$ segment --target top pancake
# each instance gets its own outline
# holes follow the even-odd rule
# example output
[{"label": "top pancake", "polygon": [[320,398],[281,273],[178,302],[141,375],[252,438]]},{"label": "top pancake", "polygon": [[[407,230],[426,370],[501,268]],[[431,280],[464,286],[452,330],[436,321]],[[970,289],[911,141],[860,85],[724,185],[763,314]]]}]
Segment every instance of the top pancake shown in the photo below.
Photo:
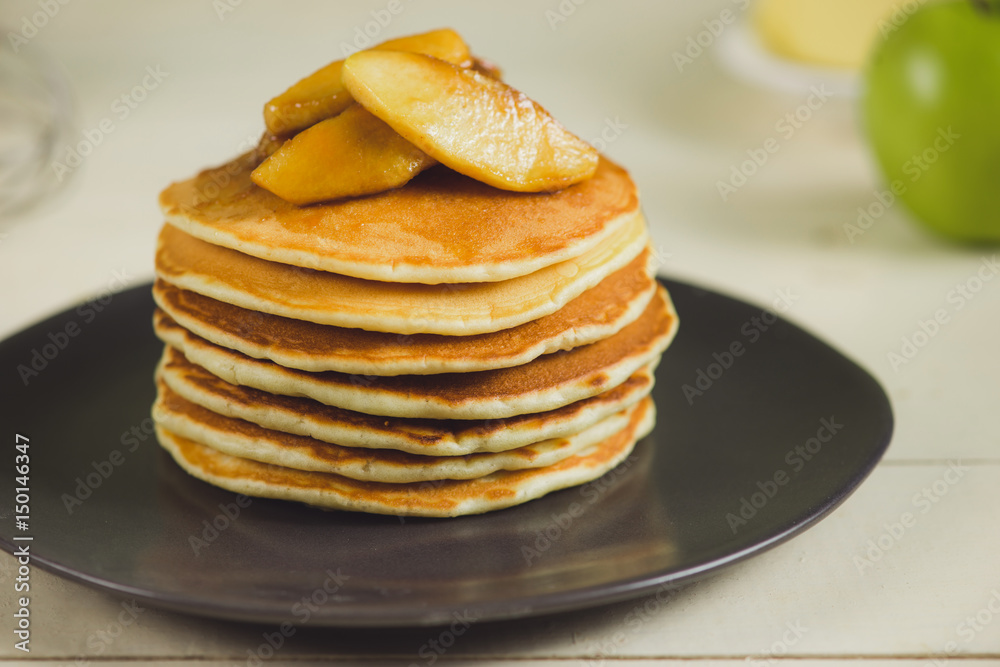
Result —
[{"label": "top pancake", "polygon": [[402,187],[373,195],[302,207],[296,206],[253,184],[248,177],[260,158],[250,152],[222,166],[202,172],[191,179],[170,185],[159,197],[166,221],[200,239],[268,260],[370,280],[427,284],[500,281],[524,275],[583,254],[616,232],[639,214],[637,188],[624,169],[602,158],[594,178],[553,193],[519,193],[499,190],[437,165]]}]

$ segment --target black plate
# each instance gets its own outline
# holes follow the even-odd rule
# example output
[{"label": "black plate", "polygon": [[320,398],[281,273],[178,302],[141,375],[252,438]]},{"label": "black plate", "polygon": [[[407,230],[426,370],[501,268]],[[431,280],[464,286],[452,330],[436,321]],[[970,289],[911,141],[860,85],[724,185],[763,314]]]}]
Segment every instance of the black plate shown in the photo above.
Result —
[{"label": "black plate", "polygon": [[[680,332],[656,372],[657,426],[623,465],[591,484],[491,514],[447,520],[412,519],[323,511],[288,502],[257,499],[240,508],[235,495],[188,477],[156,444],[147,415],[155,394],[151,375],[162,348],[151,332],[152,302],[147,284],[62,313],[0,343],[2,407],[0,431],[7,453],[0,478],[3,549],[29,544],[34,564],[84,583],[157,606],[221,618],[336,626],[391,626],[447,623],[455,612],[482,620],[527,616],[614,601],[685,582],[762,551],[809,527],[843,501],[871,471],[890,441],[893,414],[884,392],[866,372],[814,337],[756,307],[685,284],[666,281],[681,317]],[[30,439],[30,517],[27,531],[16,530],[10,502],[14,497],[14,446],[18,434]]]}]

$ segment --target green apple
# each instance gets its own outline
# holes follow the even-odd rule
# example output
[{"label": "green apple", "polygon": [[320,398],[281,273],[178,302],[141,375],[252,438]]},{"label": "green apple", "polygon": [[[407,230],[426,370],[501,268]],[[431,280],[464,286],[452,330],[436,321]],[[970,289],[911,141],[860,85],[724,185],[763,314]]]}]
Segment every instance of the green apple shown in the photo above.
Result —
[{"label": "green apple", "polygon": [[921,6],[877,47],[866,71],[862,110],[867,136],[888,183],[917,220],[950,239],[972,242],[1000,242],[1000,2],[957,0]]}]

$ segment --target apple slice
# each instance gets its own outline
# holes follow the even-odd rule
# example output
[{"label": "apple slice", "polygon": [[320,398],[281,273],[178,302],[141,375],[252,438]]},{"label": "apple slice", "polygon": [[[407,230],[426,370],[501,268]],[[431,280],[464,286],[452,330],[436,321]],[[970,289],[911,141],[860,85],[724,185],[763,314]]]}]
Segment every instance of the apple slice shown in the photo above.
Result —
[{"label": "apple slice", "polygon": [[287,137],[275,135],[265,131],[262,135],[255,150],[258,160],[262,161],[278,150],[286,141]]},{"label": "apple slice", "polygon": [[417,147],[453,170],[501,189],[526,192],[554,191],[586,179],[594,174],[598,161],[597,151],[564,128],[539,105],[520,92],[495,79],[426,55],[396,51],[374,50],[355,54],[346,59],[342,71],[343,84],[356,100]]},{"label": "apple slice", "polygon": [[474,63],[469,48],[460,35],[452,29],[445,28],[414,35],[406,36],[385,41],[373,47],[374,50],[392,50],[426,54],[452,63],[462,67],[469,67]]},{"label": "apple slice", "polygon": [[338,115],[319,122],[287,141],[252,172],[251,179],[259,186],[296,205],[304,205],[326,200],[376,193],[403,185],[421,171],[433,165],[435,161],[405,139],[359,104],[353,104]]},{"label": "apple slice", "polygon": [[480,73],[490,78],[498,80],[502,80],[502,71],[500,67],[490,60],[473,55],[471,68]]},{"label": "apple slice", "polygon": [[[287,136],[341,112],[349,106],[353,100],[341,83],[341,71],[344,60],[338,60],[324,67],[296,83],[283,93],[270,100],[264,107],[264,120],[270,134]],[[372,48],[425,53],[441,59],[461,65],[471,65],[469,48],[459,35],[451,29],[440,29],[421,34],[394,39],[380,44]]]}]

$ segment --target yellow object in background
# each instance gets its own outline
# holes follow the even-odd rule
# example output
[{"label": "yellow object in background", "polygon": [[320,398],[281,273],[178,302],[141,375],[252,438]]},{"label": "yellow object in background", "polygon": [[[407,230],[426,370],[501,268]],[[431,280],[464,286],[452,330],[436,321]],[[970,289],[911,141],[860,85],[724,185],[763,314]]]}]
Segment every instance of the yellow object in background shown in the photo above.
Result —
[{"label": "yellow object in background", "polygon": [[919,0],[757,0],[754,12],[754,26],[767,48],[783,57],[818,65],[851,69],[860,69],[866,60],[870,49],[879,37],[879,21],[888,22],[894,11],[905,12],[904,5],[918,4]]}]

